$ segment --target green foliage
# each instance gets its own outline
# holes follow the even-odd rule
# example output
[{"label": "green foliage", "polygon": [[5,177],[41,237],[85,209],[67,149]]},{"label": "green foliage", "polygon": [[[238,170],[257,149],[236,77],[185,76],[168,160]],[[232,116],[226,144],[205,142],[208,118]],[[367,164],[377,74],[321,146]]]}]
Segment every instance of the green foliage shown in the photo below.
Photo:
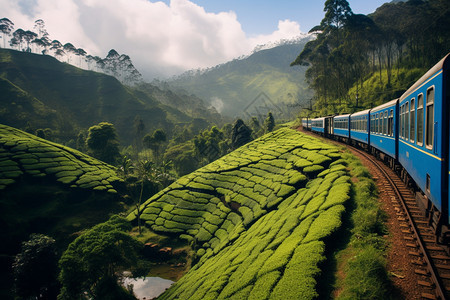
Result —
[{"label": "green foliage", "polygon": [[244,145],[252,140],[251,132],[252,134],[252,132],[250,128],[240,119],[237,119],[233,126],[231,142],[233,150],[234,149],[236,149]]},{"label": "green foliage", "polygon": [[20,253],[16,255],[13,265],[13,271],[16,295],[22,298],[52,298],[56,297],[58,287],[56,282],[57,278],[57,256],[55,242],[53,238],[40,234],[32,234],[29,240],[22,243],[22,249]]},{"label": "green foliage", "polygon": [[90,153],[95,157],[110,164],[115,164],[120,156],[119,147],[119,143],[115,128],[113,124],[105,122],[102,122],[97,125],[90,127],[88,131],[88,136],[86,140],[86,144]]},{"label": "green foliage", "polygon": [[57,299],[73,299],[80,298],[86,293],[91,297],[95,298],[100,297],[100,291],[105,291],[100,287],[106,280],[111,287],[113,281],[117,284],[117,272],[136,265],[137,263],[137,253],[141,249],[142,244],[130,236],[126,231],[130,230],[131,226],[122,218],[113,216],[110,220],[102,224],[96,226],[84,233],[72,242],[61,257],[59,264],[61,271],[59,278],[62,285],[61,292]]},{"label": "green foliage", "polygon": [[268,112],[267,118],[264,121],[264,127],[265,133],[272,132],[275,126],[275,121],[272,112]]}]

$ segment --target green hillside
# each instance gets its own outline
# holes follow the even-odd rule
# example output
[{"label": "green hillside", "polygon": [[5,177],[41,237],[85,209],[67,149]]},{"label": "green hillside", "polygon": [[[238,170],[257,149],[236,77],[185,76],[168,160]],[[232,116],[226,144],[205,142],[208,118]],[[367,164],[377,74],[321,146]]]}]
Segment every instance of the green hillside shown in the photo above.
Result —
[{"label": "green hillside", "polygon": [[[176,236],[187,241],[196,252],[198,263],[160,298],[165,299],[269,299],[311,299],[318,296],[317,279],[322,274],[321,263],[326,260],[325,251],[328,238],[339,229],[346,202],[349,198],[351,183],[345,160],[341,159],[342,153],[337,147],[324,144],[316,139],[286,128],[269,134],[240,148],[226,156],[179,180],[151,198],[141,206],[141,218],[149,228],[157,232]],[[136,221],[136,211],[128,216],[129,221]]]},{"label": "green hillside", "polygon": [[[252,116],[258,113],[254,110],[259,106],[265,106],[264,103],[252,103],[260,93],[265,93],[272,103],[267,103],[271,110],[280,114],[285,117],[290,112],[285,104],[303,103],[310,99],[312,94],[308,89],[305,80],[305,67],[293,67],[289,66],[309,39],[305,38],[294,44],[286,44],[256,52],[245,59],[237,59],[210,69],[198,72],[189,72],[168,82],[170,87],[181,89],[198,96],[205,100],[210,102],[225,115],[232,116],[241,115],[246,112]],[[223,109],[216,101],[223,102]],[[262,114],[268,111],[261,111]]]},{"label": "green hillside", "polygon": [[[7,125],[22,129],[29,127],[33,130],[40,128],[50,128],[59,141],[66,142],[71,139],[76,139],[79,131],[104,121],[113,123],[117,130],[120,140],[126,144],[131,144],[133,137],[133,129],[134,121],[138,116],[143,120],[148,131],[151,132],[157,128],[164,128],[169,134],[176,124],[189,122],[194,118],[176,108],[176,103],[172,104],[169,100],[180,96],[166,92],[143,93],[131,87],[124,86],[114,77],[91,71],[86,71],[58,61],[53,57],[28,53],[5,49],[0,49],[0,122]],[[220,115],[203,107],[203,111],[198,110],[204,118],[220,122]],[[201,103],[197,102],[192,108],[201,107]],[[157,99],[164,96],[165,104]]]},{"label": "green hillside", "polygon": [[47,234],[55,238],[60,249],[64,249],[70,241],[74,239],[74,233],[104,221],[113,213],[125,210],[119,194],[123,189],[123,180],[118,177],[115,168],[75,150],[37,137],[5,125],[0,126],[0,239],[4,242],[0,243],[1,290],[5,292],[4,285],[11,284],[10,269],[12,257],[19,251],[21,242],[28,239],[30,233],[42,233]]}]

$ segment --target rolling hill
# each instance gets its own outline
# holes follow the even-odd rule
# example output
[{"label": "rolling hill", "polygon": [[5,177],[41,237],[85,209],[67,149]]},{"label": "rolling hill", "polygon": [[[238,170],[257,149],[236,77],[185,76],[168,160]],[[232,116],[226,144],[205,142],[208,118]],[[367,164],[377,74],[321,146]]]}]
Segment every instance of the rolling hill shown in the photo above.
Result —
[{"label": "rolling hill", "polygon": [[[0,123],[22,129],[29,128],[35,130],[39,128],[51,128],[58,140],[66,142],[71,139],[75,139],[80,130],[85,129],[102,121],[106,121],[114,124],[121,140],[126,144],[131,144],[133,136],[133,125],[136,117],[140,117],[144,122],[149,132],[157,128],[163,128],[170,134],[174,124],[191,122],[196,117],[200,115],[204,118],[213,121],[220,121],[220,116],[213,110],[206,108],[200,99],[196,98],[192,101],[185,95],[180,96],[169,91],[162,91],[157,88],[143,91],[122,85],[116,78],[104,74],[83,70],[61,62],[50,56],[40,55],[5,49],[0,49]],[[177,108],[180,98],[187,102],[191,102],[191,116]],[[157,99],[164,99],[164,104]]]},{"label": "rolling hill", "polygon": [[[203,70],[191,71],[174,78],[162,84],[177,90],[183,90],[196,95],[212,104],[218,110],[225,115],[231,116],[244,115],[254,115],[260,113],[266,113],[268,109],[286,117],[290,110],[285,104],[299,104],[303,103],[312,96],[305,81],[305,67],[290,67],[290,63],[296,58],[311,37],[306,37],[293,42],[280,44],[272,48],[258,50],[248,57],[237,59],[209,69]],[[262,94],[265,99],[259,99]]]},{"label": "rolling hill", "polygon": [[[285,128],[264,136],[240,148],[226,156],[184,177],[151,198],[141,206],[141,218],[149,228],[156,232],[173,236],[186,240],[196,252],[196,265],[159,298],[164,299],[313,299],[321,292],[317,289],[318,279],[324,272],[320,267],[326,259],[327,240],[341,227],[341,218],[350,195],[351,184],[346,160],[342,158],[342,152],[335,146],[325,144],[316,139]],[[136,221],[136,211],[128,216],[129,221]]]}]

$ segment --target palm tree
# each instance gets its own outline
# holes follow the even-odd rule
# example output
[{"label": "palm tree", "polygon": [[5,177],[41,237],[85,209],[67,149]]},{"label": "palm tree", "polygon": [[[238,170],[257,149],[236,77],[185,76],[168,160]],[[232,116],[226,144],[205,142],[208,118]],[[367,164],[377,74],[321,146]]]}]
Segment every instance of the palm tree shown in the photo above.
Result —
[{"label": "palm tree", "polygon": [[138,229],[140,235],[141,233],[141,215],[145,207],[141,207],[144,185],[145,181],[149,181],[155,183],[159,183],[154,163],[150,160],[138,161],[137,172],[141,182],[141,187],[138,202],[135,204],[136,210],[135,214],[137,219],[138,225]]}]

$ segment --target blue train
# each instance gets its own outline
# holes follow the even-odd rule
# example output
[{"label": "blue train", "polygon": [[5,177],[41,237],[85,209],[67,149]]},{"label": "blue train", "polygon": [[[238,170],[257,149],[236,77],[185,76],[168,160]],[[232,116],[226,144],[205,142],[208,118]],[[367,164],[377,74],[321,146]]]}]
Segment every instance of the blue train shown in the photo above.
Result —
[{"label": "blue train", "polygon": [[312,119],[309,127],[305,124],[307,129],[330,138],[343,140],[349,143],[359,145],[387,163],[400,174],[403,180],[416,189],[416,201],[429,218],[430,224],[434,229],[439,242],[449,246],[450,242],[449,209],[450,163],[449,157],[450,149],[450,54],[448,54],[408,89],[401,97],[371,109],[345,115],[323,117]]}]

